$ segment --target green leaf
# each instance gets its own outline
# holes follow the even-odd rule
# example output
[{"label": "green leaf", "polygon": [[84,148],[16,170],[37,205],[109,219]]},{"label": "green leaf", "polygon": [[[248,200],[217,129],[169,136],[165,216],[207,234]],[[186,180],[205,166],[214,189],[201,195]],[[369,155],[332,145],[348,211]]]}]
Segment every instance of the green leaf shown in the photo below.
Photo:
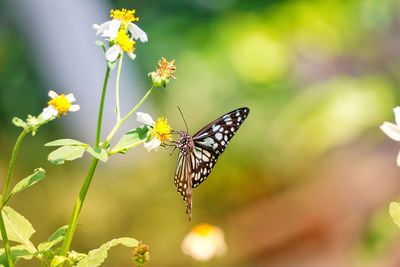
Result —
[{"label": "green leaf", "polygon": [[[23,245],[18,245],[10,248],[12,257],[14,260],[15,263],[20,258],[28,260],[32,259],[33,255],[33,253],[29,252],[29,250]],[[5,251],[2,247],[0,250],[0,266],[8,266],[8,263]]]},{"label": "green leaf", "polygon": [[11,190],[11,194],[14,194],[22,191],[32,186],[38,182],[45,178],[45,170],[41,168],[36,168],[38,169],[35,169],[33,174],[25,178],[16,184],[12,191]]},{"label": "green leaf", "polygon": [[126,153],[129,149],[138,145],[145,142],[147,138],[149,132],[149,128],[147,126],[143,126],[134,129],[125,134],[111,150],[111,154],[118,153]]},{"label": "green leaf", "polygon": [[389,208],[389,213],[394,223],[399,227],[400,227],[400,204],[396,202],[391,202]]},{"label": "green leaf", "polygon": [[117,245],[123,245],[127,247],[136,247],[139,243],[136,239],[124,237],[125,238],[122,238],[114,239],[102,245],[100,248],[90,251],[87,256],[82,258],[77,265],[79,267],[96,267],[101,265],[107,257],[108,255],[108,250],[113,247]]},{"label": "green leaf", "polygon": [[64,256],[54,256],[54,257],[50,265],[50,267],[56,267],[68,260],[68,258]]},{"label": "green leaf", "polygon": [[21,119],[17,117],[14,117],[12,120],[12,122],[15,126],[20,127],[26,129],[27,127],[27,126],[26,122]]},{"label": "green leaf", "polygon": [[67,161],[71,161],[74,160],[78,158],[81,158],[86,150],[86,146],[73,146],[69,145],[67,146],[63,146],[55,150],[48,155],[48,160],[52,163],[56,165],[64,164],[66,160]]},{"label": "green leaf", "polygon": [[45,146],[82,146],[89,147],[89,145],[79,141],[72,139],[60,139],[50,142],[46,143]]},{"label": "green leaf", "polygon": [[64,225],[66,226],[63,226],[58,229],[51,235],[50,236],[46,242],[43,242],[38,245],[38,250],[42,252],[42,251],[46,251],[50,249],[57,244],[63,241],[64,238],[68,228],[68,225]]},{"label": "green leaf", "polygon": [[25,218],[17,212],[11,208],[7,206],[5,206],[2,211],[3,217],[8,235],[9,240],[17,242],[21,244],[26,245],[30,252],[35,252],[34,247],[30,240],[31,237],[35,231],[30,222]]},{"label": "green leaf", "polygon": [[108,156],[107,152],[103,149],[99,147],[93,147],[95,148],[89,147],[87,150],[90,154],[102,161],[105,162],[108,160]]}]

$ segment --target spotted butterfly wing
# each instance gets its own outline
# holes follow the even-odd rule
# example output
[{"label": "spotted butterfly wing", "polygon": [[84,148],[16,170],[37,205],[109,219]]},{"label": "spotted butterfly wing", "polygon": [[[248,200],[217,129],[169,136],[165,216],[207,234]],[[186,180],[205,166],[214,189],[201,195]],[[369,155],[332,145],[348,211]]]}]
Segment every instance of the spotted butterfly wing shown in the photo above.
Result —
[{"label": "spotted butterfly wing", "polygon": [[178,191],[182,196],[186,204],[187,213],[191,219],[192,201],[192,189],[196,187],[200,184],[208,177],[218,158],[226,148],[230,140],[234,135],[248,115],[250,109],[243,107],[232,111],[221,116],[201,129],[192,137],[187,133],[182,131],[180,141],[176,144],[179,150],[178,161],[174,182]]}]

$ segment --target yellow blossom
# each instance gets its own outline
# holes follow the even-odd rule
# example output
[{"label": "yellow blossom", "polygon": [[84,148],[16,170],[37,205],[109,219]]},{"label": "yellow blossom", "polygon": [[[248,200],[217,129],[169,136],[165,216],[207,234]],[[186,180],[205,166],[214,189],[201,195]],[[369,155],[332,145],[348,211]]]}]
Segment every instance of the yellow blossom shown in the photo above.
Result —
[{"label": "yellow blossom", "polygon": [[172,139],[171,133],[172,129],[170,125],[169,126],[167,119],[163,117],[161,117],[157,119],[153,127],[152,132],[152,137],[153,137],[157,139],[162,143],[173,140]]},{"label": "yellow blossom", "polygon": [[114,19],[119,20],[125,23],[127,23],[137,21],[140,19],[136,17],[135,16],[135,10],[128,10],[124,8],[122,9],[115,9],[117,10],[112,9],[110,12],[110,17],[112,17]]},{"label": "yellow blossom", "polygon": [[134,46],[136,42],[130,39],[126,32],[127,31],[120,29],[117,35],[116,41],[124,52],[134,52],[135,48]]},{"label": "yellow blossom", "polygon": [[67,113],[72,104],[68,101],[67,97],[63,94],[62,94],[57,97],[48,101],[48,105],[50,105],[54,107],[58,112],[59,115]]},{"label": "yellow blossom", "polygon": [[53,117],[59,116],[63,114],[66,115],[67,113],[73,111],[71,112],[77,111],[80,109],[79,105],[73,104],[72,103],[76,101],[75,97],[71,94],[66,94],[68,95],[62,94],[58,95],[57,93],[51,90],[50,90],[48,95],[51,99],[48,101],[48,105],[43,111],[41,115],[45,120],[49,119]]}]

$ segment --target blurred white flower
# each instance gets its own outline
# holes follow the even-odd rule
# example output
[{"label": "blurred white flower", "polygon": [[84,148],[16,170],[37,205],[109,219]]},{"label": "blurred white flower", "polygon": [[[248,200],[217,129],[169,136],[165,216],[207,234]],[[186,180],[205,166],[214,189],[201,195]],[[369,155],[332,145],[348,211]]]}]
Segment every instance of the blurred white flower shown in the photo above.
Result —
[{"label": "blurred white flower", "polygon": [[172,129],[168,123],[167,119],[161,117],[154,121],[151,116],[147,113],[139,112],[136,113],[137,117],[137,121],[141,123],[143,123],[151,127],[151,139],[147,141],[144,145],[147,150],[150,151],[157,148],[164,143],[171,140],[171,133]]},{"label": "blurred white flower", "polygon": [[201,224],[194,227],[183,239],[181,248],[184,253],[192,257],[196,260],[201,261],[207,261],[217,256],[221,256],[227,252],[227,246],[224,237],[223,231],[218,227],[207,224]]},{"label": "blurred white flower", "polygon": [[92,28],[96,30],[96,35],[99,35],[110,41],[110,48],[107,49],[106,54],[106,59],[110,62],[114,62],[118,57],[121,53],[126,52],[131,59],[135,59],[136,55],[133,53],[135,49],[134,47],[135,43],[132,39],[140,40],[142,42],[148,42],[147,34],[136,25],[132,22],[139,20],[135,15],[135,10],[120,9],[122,10],[111,10],[110,15],[113,19],[104,23],[100,25],[94,23]]},{"label": "blurred white flower", "polygon": [[[380,126],[381,130],[392,139],[396,141],[400,142],[400,107],[396,107],[393,109],[395,116],[395,120],[396,124],[394,124],[390,122],[385,122],[381,125]],[[397,165],[400,166],[400,151],[397,157]]]},{"label": "blurred white flower", "polygon": [[48,96],[52,99],[48,101],[48,107],[44,108],[40,116],[44,119],[47,120],[53,117],[59,116],[63,114],[65,115],[69,112],[74,112],[79,110],[81,106],[72,103],[76,101],[75,97],[72,93],[65,95],[63,94],[59,95],[55,92],[51,90],[50,90],[48,94]]}]

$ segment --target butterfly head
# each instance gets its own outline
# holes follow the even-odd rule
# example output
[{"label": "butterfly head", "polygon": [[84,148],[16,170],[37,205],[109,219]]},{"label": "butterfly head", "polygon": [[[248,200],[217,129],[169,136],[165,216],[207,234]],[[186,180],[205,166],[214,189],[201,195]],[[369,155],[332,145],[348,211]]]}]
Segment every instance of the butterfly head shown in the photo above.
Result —
[{"label": "butterfly head", "polygon": [[187,155],[191,153],[193,151],[194,147],[193,139],[192,138],[188,133],[184,131],[180,131],[180,139],[177,143],[176,146],[183,155]]}]

